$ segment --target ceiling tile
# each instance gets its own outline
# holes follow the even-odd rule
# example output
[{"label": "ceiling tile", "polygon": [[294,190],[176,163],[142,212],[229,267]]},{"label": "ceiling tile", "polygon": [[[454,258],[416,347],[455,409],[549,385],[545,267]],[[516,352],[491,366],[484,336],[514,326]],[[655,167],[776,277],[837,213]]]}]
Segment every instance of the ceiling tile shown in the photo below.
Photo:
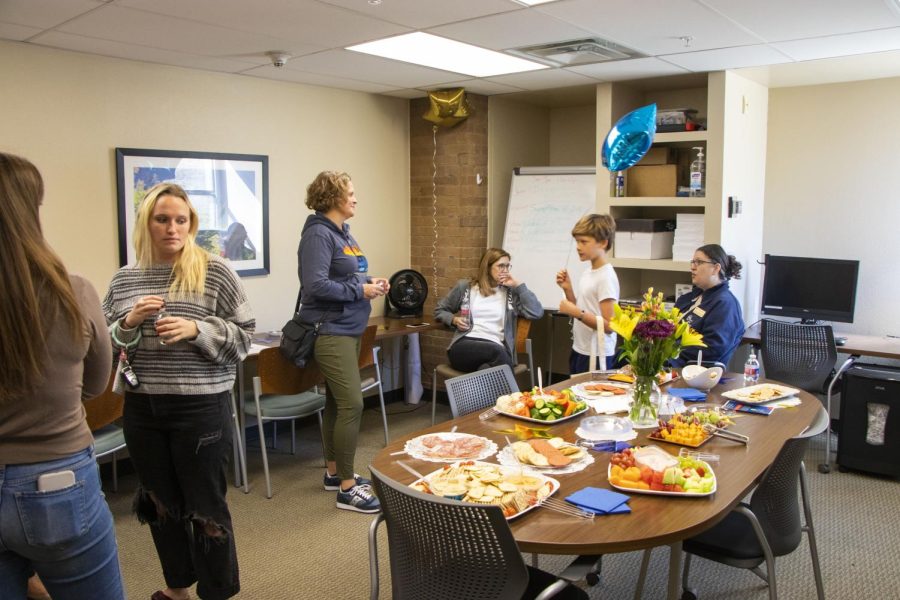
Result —
[{"label": "ceiling tile", "polygon": [[765,45],[739,47],[669,55],[661,57],[666,61],[695,72],[715,71],[729,69],[792,62],[788,57]]},{"label": "ceiling tile", "polygon": [[568,67],[566,70],[575,72],[604,81],[618,81],[650,77],[666,76],[685,73],[685,69],[653,57],[614,61]]},{"label": "ceiling tile", "polygon": [[313,0],[258,0],[251,2],[244,0],[145,0],[122,0],[119,5],[236,30],[263,35],[305,45],[316,46],[320,49],[339,47],[408,32],[408,28],[375,19]]},{"label": "ceiling tile", "polygon": [[679,36],[692,36],[691,51],[760,43],[761,40],[744,29],[693,0],[642,0],[638,8],[633,0],[568,0],[539,6],[534,9],[555,16],[581,28],[592,31],[600,36],[648,55],[668,54],[684,51],[686,45]]},{"label": "ceiling tile", "polygon": [[888,6],[888,0],[792,0],[784,2],[769,2],[768,7],[761,8],[758,3],[745,0],[699,0],[721,14],[737,22],[769,42],[822,36],[900,26],[900,12],[894,12]]},{"label": "ceiling tile", "polygon": [[382,93],[395,89],[391,87],[376,83],[348,79],[326,75],[292,70],[285,67],[277,68],[271,65],[247,69],[241,74],[250,76],[289,82],[298,83],[371,93]]},{"label": "ceiling tile", "polygon": [[55,26],[78,15],[103,5],[103,1],[97,0],[1,0],[0,5],[0,22],[45,29]]},{"label": "ceiling tile", "polygon": [[545,70],[497,76],[489,78],[490,81],[509,85],[528,90],[537,90],[561,87],[567,87],[595,83],[595,80],[580,74],[562,69],[548,69]]},{"label": "ceiling tile", "polygon": [[747,76],[771,88],[826,84],[862,80],[895,77],[899,76],[900,50],[881,53],[825,59],[752,68],[740,70],[740,74]]},{"label": "ceiling tile", "polygon": [[394,90],[383,93],[386,95],[401,98],[409,99],[422,98],[427,96],[427,92],[422,90],[414,89],[401,89],[399,90]]},{"label": "ceiling tile", "polygon": [[0,22],[0,39],[3,39],[17,41],[23,41],[41,32],[42,30],[36,28]]},{"label": "ceiling tile", "polygon": [[[205,70],[236,73],[246,69],[254,63],[249,63],[247,58],[242,60],[200,56],[154,48],[92,38],[54,31],[50,31],[35,38],[34,43],[55,48],[132,60]],[[257,64],[269,59],[257,59]]]},{"label": "ceiling tile", "polygon": [[888,29],[800,40],[772,43],[771,46],[799,61],[812,60],[816,59],[895,50],[900,50],[900,27]]},{"label": "ceiling tile", "polygon": [[488,95],[517,92],[523,91],[523,88],[507,85],[484,79],[469,79],[450,82],[441,85],[440,88],[463,88],[472,93],[484,95]]},{"label": "ceiling tile", "polygon": [[409,63],[382,58],[370,55],[341,49],[322,52],[293,59],[289,62],[286,68],[364,81],[372,81],[388,85],[390,89],[429,86],[457,80],[462,76],[460,74],[423,67]]},{"label": "ceiling tile", "polygon": [[519,10],[524,10],[522,6],[509,0],[460,0],[446,1],[424,0],[387,0],[378,5],[371,5],[365,0],[321,0],[328,4],[354,10],[372,17],[414,28],[421,29],[458,21],[476,18],[497,13]]},{"label": "ceiling tile", "polygon": [[304,54],[321,48],[313,46],[300,44],[283,48],[281,40],[262,35],[248,33],[112,5],[108,5],[66,23],[57,29],[61,31],[96,38],[199,55],[226,57],[251,54],[261,55],[268,50],[284,50],[291,54]]},{"label": "ceiling tile", "polygon": [[500,50],[538,44],[576,39],[591,36],[590,32],[535,10],[522,10],[514,12],[480,18],[429,29],[431,33],[491,49]]}]

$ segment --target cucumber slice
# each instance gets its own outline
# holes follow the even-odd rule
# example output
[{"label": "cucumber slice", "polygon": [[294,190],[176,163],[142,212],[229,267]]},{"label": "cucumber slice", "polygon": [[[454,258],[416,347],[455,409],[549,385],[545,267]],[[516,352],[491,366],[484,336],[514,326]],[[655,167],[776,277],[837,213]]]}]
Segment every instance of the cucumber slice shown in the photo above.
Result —
[{"label": "cucumber slice", "polygon": [[539,398],[535,400],[535,408],[540,409],[544,408],[545,404],[545,401],[541,398]]},{"label": "cucumber slice", "polygon": [[549,407],[543,406],[545,407],[540,408],[538,412],[542,415],[546,415],[550,414],[551,410]]}]

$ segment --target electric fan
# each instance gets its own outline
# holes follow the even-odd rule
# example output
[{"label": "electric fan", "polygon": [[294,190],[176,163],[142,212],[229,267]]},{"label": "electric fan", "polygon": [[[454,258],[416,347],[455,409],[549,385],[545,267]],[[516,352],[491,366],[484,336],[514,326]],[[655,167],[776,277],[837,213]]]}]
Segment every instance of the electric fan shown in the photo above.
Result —
[{"label": "electric fan", "polygon": [[423,313],[422,308],[425,302],[428,291],[427,283],[423,275],[414,270],[406,269],[398,272],[391,276],[389,281],[390,289],[385,298],[385,314],[389,317],[421,317]]}]

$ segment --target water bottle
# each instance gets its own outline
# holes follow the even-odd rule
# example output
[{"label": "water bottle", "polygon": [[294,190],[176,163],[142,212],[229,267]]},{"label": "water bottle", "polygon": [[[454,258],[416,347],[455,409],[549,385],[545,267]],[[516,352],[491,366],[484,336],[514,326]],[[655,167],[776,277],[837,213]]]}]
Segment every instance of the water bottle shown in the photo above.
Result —
[{"label": "water bottle", "polygon": [[705,165],[703,147],[693,147],[694,150],[697,150],[697,156],[690,166],[690,197],[705,197]]},{"label": "water bottle", "polygon": [[471,329],[471,322],[470,309],[468,297],[466,297],[463,302],[460,308],[460,316],[466,325],[466,329]]},{"label": "water bottle", "polygon": [[759,376],[760,366],[755,353],[755,349],[751,345],[751,350],[744,367],[744,381],[745,385],[753,385],[758,382]]}]

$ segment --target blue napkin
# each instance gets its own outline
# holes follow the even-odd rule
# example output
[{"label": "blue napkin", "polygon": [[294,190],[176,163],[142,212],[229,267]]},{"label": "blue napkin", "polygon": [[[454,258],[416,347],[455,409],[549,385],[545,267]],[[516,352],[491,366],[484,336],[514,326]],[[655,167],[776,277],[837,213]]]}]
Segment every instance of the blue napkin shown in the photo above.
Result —
[{"label": "blue napkin", "polygon": [[587,487],[572,494],[566,498],[568,502],[596,514],[612,514],[627,513],[632,510],[625,503],[629,500],[629,496],[605,489],[592,487]]},{"label": "blue napkin", "polygon": [[680,398],[685,401],[701,401],[706,399],[707,395],[705,392],[691,388],[671,388],[666,391],[669,395]]}]

